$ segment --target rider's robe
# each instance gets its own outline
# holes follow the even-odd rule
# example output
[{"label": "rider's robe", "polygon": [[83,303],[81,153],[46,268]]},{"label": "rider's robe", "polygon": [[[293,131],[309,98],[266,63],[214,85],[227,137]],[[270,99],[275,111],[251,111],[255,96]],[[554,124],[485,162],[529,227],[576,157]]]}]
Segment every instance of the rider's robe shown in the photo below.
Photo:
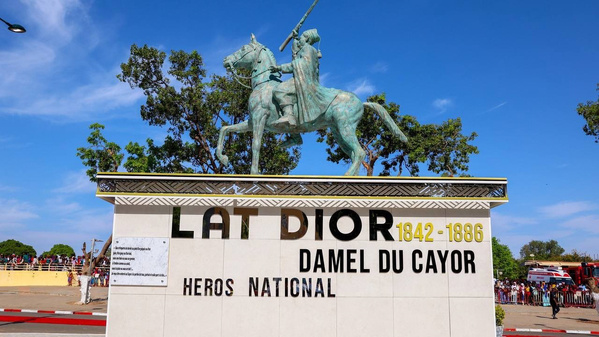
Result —
[{"label": "rider's robe", "polygon": [[336,96],[337,90],[330,88],[323,87],[319,81],[319,65],[318,52],[311,44],[305,44],[298,53],[291,63],[293,68],[293,79],[295,86],[298,108],[298,119],[299,123],[305,123],[310,122],[326,111],[329,106]]}]

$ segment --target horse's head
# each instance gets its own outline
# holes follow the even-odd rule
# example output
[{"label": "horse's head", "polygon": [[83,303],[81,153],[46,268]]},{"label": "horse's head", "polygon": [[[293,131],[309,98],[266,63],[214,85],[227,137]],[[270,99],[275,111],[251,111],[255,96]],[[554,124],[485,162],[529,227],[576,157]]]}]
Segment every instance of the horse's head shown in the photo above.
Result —
[{"label": "horse's head", "polygon": [[226,57],[223,62],[224,67],[228,69],[239,69],[239,68],[251,70],[254,68],[259,56],[262,51],[266,49],[263,45],[256,41],[255,37],[252,33],[250,43],[243,46],[238,50],[232,54]]}]

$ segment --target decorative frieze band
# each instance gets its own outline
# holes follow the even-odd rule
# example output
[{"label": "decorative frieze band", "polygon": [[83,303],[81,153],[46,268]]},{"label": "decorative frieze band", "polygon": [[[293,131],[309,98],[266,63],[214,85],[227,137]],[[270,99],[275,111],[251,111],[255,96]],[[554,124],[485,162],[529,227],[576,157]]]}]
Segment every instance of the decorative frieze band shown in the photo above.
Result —
[{"label": "decorative frieze band", "polygon": [[369,199],[301,199],[279,198],[246,198],[224,197],[159,197],[119,196],[115,198],[115,205],[143,206],[192,206],[215,207],[246,207],[259,208],[263,207],[282,208],[349,208],[394,209],[402,208],[411,209],[490,209],[490,203],[486,201],[456,200],[391,200]]},{"label": "decorative frieze band", "polygon": [[426,178],[354,177],[350,178],[338,177],[275,177],[199,175],[152,175],[98,174],[98,196],[136,195],[157,196],[165,195],[174,196],[237,196],[260,197],[285,197],[312,198],[316,197],[331,198],[422,198],[449,199],[463,198],[507,201],[507,181],[502,179]]}]

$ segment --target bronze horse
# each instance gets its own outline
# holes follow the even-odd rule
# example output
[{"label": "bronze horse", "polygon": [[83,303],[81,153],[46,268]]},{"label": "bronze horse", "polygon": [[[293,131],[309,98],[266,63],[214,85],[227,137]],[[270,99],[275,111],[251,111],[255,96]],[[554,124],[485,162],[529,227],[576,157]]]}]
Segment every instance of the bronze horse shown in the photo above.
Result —
[{"label": "bronze horse", "polygon": [[281,83],[278,77],[273,75],[269,69],[277,64],[272,52],[257,41],[252,34],[251,41],[232,54],[226,57],[223,62],[225,67],[229,69],[235,74],[235,69],[247,69],[251,71],[251,84],[252,92],[249,99],[249,118],[245,121],[237,124],[221,127],[216,153],[218,158],[223,164],[228,165],[228,157],[222,153],[225,136],[232,132],[253,132],[251,174],[259,175],[259,160],[261,143],[264,130],[279,133],[288,133],[295,142],[287,143],[288,146],[299,144],[297,136],[302,133],[330,128],[335,140],[343,151],[351,158],[352,163],[345,175],[355,176],[359,174],[359,167],[365,156],[365,151],[361,146],[356,135],[356,129],[366,107],[374,109],[394,135],[406,143],[406,137],[381,105],[368,102],[362,103],[356,95],[350,92],[334,89],[335,97],[331,104],[313,121],[306,123],[300,123],[295,126],[272,124],[280,117],[277,107],[272,98],[273,89]]}]

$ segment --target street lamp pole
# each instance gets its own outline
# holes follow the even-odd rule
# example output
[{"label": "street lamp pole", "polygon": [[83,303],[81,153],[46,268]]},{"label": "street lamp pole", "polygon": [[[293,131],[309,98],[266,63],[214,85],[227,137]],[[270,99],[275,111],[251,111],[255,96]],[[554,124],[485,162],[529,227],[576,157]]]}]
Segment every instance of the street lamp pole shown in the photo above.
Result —
[{"label": "street lamp pole", "polygon": [[26,29],[22,26],[18,24],[12,24],[8,22],[1,18],[0,17],[0,21],[4,22],[8,27],[8,31],[9,30],[16,33],[25,33],[26,31]]}]

